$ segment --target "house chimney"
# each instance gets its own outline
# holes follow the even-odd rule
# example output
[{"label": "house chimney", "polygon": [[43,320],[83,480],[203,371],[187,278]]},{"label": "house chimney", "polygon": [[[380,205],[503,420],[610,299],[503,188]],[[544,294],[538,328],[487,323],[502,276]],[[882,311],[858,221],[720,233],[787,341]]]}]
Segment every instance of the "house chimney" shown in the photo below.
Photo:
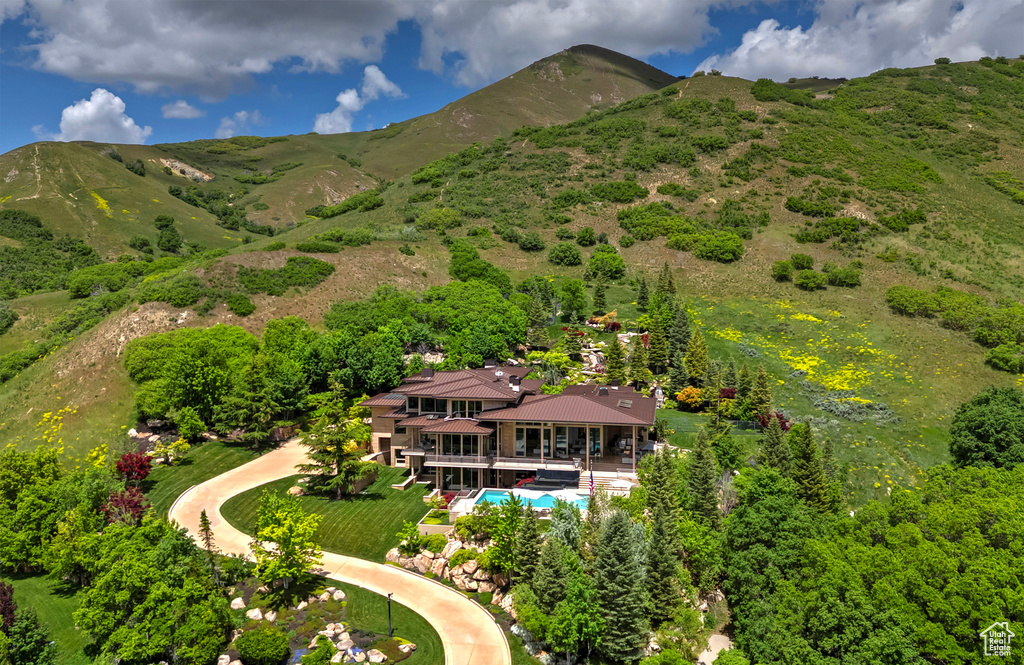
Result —
[{"label": "house chimney", "polygon": [[608,396],[608,388],[604,386],[600,386],[602,387],[599,387],[599,393],[598,391],[599,396]]},{"label": "house chimney", "polygon": [[618,379],[612,379],[610,382],[610,387],[614,389],[618,389],[620,383]]},{"label": "house chimney", "polygon": [[434,370],[431,368],[423,368],[420,373],[423,378],[432,378],[434,374]]},{"label": "house chimney", "polygon": [[492,368],[496,367],[496,361],[493,359],[485,359],[483,362],[483,367],[486,368]]},{"label": "house chimney", "polygon": [[510,388],[515,392],[520,392],[521,378],[514,375],[510,377]]}]

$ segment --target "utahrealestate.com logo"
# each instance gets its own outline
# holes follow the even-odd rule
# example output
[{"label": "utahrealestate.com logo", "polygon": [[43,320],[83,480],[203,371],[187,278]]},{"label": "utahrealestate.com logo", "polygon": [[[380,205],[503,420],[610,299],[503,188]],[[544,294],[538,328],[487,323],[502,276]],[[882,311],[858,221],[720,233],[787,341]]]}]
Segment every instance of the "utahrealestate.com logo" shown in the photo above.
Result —
[{"label": "utahrealestate.com logo", "polygon": [[984,630],[980,632],[984,646],[983,652],[985,656],[999,656],[1008,657],[1011,653],[1011,641],[1015,634],[1009,630],[1009,622],[996,622]]}]

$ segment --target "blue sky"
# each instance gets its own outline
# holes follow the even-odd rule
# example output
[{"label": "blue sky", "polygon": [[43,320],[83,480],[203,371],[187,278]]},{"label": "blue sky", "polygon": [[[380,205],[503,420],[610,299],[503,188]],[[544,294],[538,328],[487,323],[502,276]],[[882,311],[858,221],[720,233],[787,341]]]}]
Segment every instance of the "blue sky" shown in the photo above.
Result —
[{"label": "blue sky", "polygon": [[924,65],[940,55],[962,60],[988,55],[1015,55],[1024,48],[1024,2],[1020,0],[819,0],[803,2],[751,2],[744,0],[455,0],[349,0],[0,0],[0,153],[40,139],[160,143],[239,134],[277,135],[321,131],[365,130],[432,111],[531,62],[575,44],[593,43],[632,55],[675,75],[711,67],[746,78],[812,75],[854,77],[882,67]]}]

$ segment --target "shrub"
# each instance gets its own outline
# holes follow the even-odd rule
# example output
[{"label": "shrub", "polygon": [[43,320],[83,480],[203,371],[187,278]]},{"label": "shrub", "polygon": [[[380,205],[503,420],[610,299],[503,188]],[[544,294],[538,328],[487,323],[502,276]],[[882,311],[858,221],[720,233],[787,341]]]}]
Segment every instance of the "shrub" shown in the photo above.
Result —
[{"label": "shrub", "polygon": [[734,233],[725,231],[715,231],[710,233],[700,235],[696,245],[693,251],[694,255],[701,259],[726,263],[738,260],[742,255],[744,250],[741,238]]},{"label": "shrub", "polygon": [[270,252],[284,249],[286,247],[286,243],[282,241],[276,241],[269,244],[262,248],[262,251]]},{"label": "shrub", "polygon": [[886,301],[889,307],[896,313],[909,316],[933,317],[940,309],[940,304],[937,296],[932,293],[900,285],[896,285],[889,288],[886,293]]},{"label": "shrub", "polygon": [[232,293],[226,297],[226,304],[229,310],[235,315],[243,317],[247,316],[253,312],[256,307],[250,298],[244,294]]},{"label": "shrub", "polygon": [[141,252],[151,254],[153,251],[151,240],[147,237],[142,235],[135,235],[127,242],[128,246]]},{"label": "shrub", "polygon": [[632,235],[626,235],[621,237],[619,243],[621,248],[626,248],[630,247],[634,245],[636,240]]},{"label": "shrub", "polygon": [[471,560],[475,560],[477,552],[467,549],[460,549],[453,554],[449,561],[449,567],[452,568],[462,565]]},{"label": "shrub", "polygon": [[136,293],[140,303],[156,301],[166,302],[174,307],[185,307],[195,304],[205,293],[205,286],[198,276],[189,273],[180,275],[163,280],[143,283]]},{"label": "shrub", "polygon": [[989,350],[986,356],[986,363],[996,369],[1016,374],[1020,374],[1024,373],[1024,345],[1013,343],[1006,343],[998,346]]},{"label": "shrub", "polygon": [[796,286],[804,290],[811,291],[825,288],[825,276],[813,270],[801,270],[796,273],[793,281]]},{"label": "shrub", "polygon": [[240,267],[237,273],[238,281],[251,293],[266,293],[270,295],[282,296],[289,286],[316,286],[335,271],[334,266],[314,257],[288,257],[285,266],[279,269],[263,269]]},{"label": "shrub", "polygon": [[429,210],[419,216],[416,221],[416,226],[421,229],[432,229],[440,231],[458,227],[462,225],[462,218],[458,211],[448,208],[438,207]]},{"label": "shrub", "polygon": [[622,203],[630,203],[640,198],[646,198],[650,191],[633,181],[609,181],[611,182],[598,183],[591,186],[590,191],[595,198],[611,202]]},{"label": "shrub", "polygon": [[790,260],[780,260],[773,263],[772,276],[776,281],[787,281],[791,280],[794,272],[794,268]]},{"label": "shrub", "polygon": [[946,57],[939,57],[934,60],[935,65],[947,65],[951,63],[951,62],[950,58]]},{"label": "shrub", "polygon": [[194,442],[198,440],[206,429],[206,425],[204,424],[197,411],[191,406],[185,406],[180,409],[174,419],[180,436],[190,442]]},{"label": "shrub", "polygon": [[0,334],[2,334],[8,330],[19,318],[17,314],[6,302],[0,301]]},{"label": "shrub", "polygon": [[553,246],[549,252],[549,261],[555,265],[568,266],[577,266],[582,264],[582,254],[579,248],[574,244],[570,242],[560,242]]},{"label": "shrub", "polygon": [[596,235],[594,229],[591,227],[587,226],[580,229],[575,238],[577,244],[584,247],[593,246],[596,242]]},{"label": "shrub", "polygon": [[564,226],[562,226],[556,230],[555,236],[559,240],[570,240],[575,238],[576,234],[570,229]]},{"label": "shrub", "polygon": [[695,189],[687,189],[676,183],[666,183],[658,186],[657,191],[660,194],[682,198],[690,202],[695,202],[702,192]]},{"label": "shrub", "polygon": [[402,530],[396,535],[401,539],[398,548],[403,555],[408,556],[414,556],[420,552],[423,548],[422,546],[423,538],[419,533],[417,526],[414,522],[409,521],[405,521]]},{"label": "shrub", "polygon": [[409,256],[415,256],[415,251],[406,243],[399,247],[399,252],[404,255]]},{"label": "shrub", "polygon": [[588,263],[588,271],[595,277],[601,276],[608,280],[618,279],[624,276],[625,272],[625,263],[614,248],[609,245],[598,245]]},{"label": "shrub", "polygon": [[340,247],[335,243],[323,241],[310,240],[296,243],[295,247],[297,251],[308,253],[336,253],[340,251]]},{"label": "shrub", "polygon": [[442,551],[447,544],[447,540],[444,534],[432,534],[421,539],[421,549],[425,549],[434,553],[438,553]]},{"label": "shrub", "polygon": [[862,272],[851,267],[840,268],[831,271],[826,274],[826,279],[828,284],[833,286],[850,287],[855,287],[860,285]]},{"label": "shrub", "polygon": [[790,260],[794,269],[797,270],[808,270],[813,268],[814,260],[811,256],[804,254],[798,254],[792,254]]},{"label": "shrub", "polygon": [[247,665],[279,665],[285,662],[290,654],[287,635],[278,629],[266,627],[262,627],[242,633],[235,642],[235,646],[243,662]]},{"label": "shrub", "polygon": [[521,250],[529,252],[535,252],[542,251],[547,247],[538,232],[531,232],[519,237],[518,245]]}]

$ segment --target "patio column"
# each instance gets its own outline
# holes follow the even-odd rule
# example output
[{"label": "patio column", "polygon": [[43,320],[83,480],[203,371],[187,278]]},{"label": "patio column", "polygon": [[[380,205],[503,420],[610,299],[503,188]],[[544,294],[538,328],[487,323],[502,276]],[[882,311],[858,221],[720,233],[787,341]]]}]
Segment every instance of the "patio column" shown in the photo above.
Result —
[{"label": "patio column", "polygon": [[590,469],[590,459],[589,455],[590,441],[590,432],[589,427],[586,428],[585,445],[585,454],[586,464],[585,468],[588,470]]},{"label": "patio column", "polygon": [[632,468],[634,474],[636,470],[636,458],[638,450],[637,447],[637,431],[636,426],[632,426],[632,451],[631,449]]},{"label": "patio column", "polygon": [[[545,457],[544,456],[544,434],[545,430],[544,423],[541,423],[541,426],[539,430],[540,438],[540,458],[543,465]],[[554,429],[554,425],[552,422],[551,427],[552,439],[554,439],[555,432]]]}]

